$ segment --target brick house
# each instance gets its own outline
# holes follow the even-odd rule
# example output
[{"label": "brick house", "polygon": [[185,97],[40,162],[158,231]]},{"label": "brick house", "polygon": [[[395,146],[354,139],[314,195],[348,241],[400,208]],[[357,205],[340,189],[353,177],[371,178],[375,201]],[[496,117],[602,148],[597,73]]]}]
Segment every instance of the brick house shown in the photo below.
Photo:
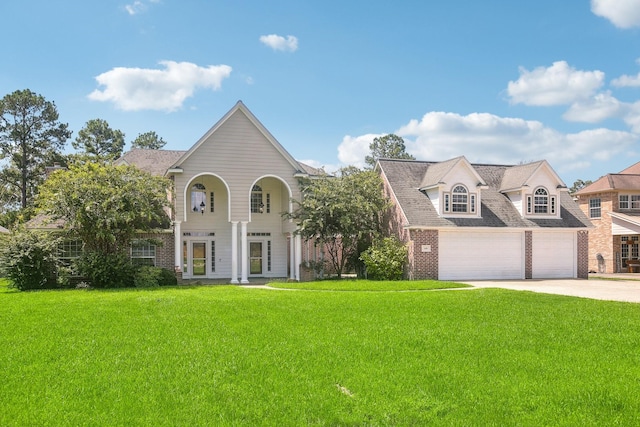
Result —
[{"label": "brick house", "polygon": [[593,228],[589,234],[589,270],[594,272],[607,273],[630,272],[629,261],[639,259],[640,211],[640,161],[618,173],[605,175],[594,182],[575,193],[576,200],[581,209],[593,224]]},{"label": "brick house", "polygon": [[441,162],[380,159],[376,166],[383,180],[384,190],[392,203],[389,213],[389,231],[409,246],[407,273],[408,278],[451,280],[564,278],[588,278],[588,231],[591,226],[588,219],[569,195],[566,186],[546,161],[510,166],[500,165],[470,164],[464,156]]}]

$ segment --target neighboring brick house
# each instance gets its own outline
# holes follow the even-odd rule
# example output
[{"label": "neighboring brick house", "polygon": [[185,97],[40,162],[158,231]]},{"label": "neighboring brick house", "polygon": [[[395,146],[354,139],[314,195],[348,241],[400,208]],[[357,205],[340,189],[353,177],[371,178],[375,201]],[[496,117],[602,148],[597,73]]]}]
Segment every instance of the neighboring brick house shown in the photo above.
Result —
[{"label": "neighboring brick house", "polygon": [[383,180],[384,190],[393,204],[389,212],[389,231],[409,246],[407,276],[414,279],[465,280],[485,279],[588,278],[588,231],[591,226],[588,219],[570,197],[566,186],[546,161],[510,166],[500,165],[470,164],[464,156],[441,162],[380,159],[376,166]]},{"label": "neighboring brick house", "polygon": [[575,193],[575,198],[581,209],[589,218],[594,226],[589,235],[589,270],[602,273],[614,273],[631,271],[627,261],[639,259],[640,211],[640,161],[618,173],[605,175],[594,182]]}]

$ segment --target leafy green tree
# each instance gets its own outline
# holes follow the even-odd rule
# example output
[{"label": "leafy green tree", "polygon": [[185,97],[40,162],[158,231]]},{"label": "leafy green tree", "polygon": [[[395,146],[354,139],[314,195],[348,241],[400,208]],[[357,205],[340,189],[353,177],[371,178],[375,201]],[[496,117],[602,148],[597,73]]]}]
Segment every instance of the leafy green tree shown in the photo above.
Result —
[{"label": "leafy green tree", "polygon": [[[131,242],[138,231],[149,231],[162,226],[168,226],[168,217],[165,210],[169,205],[167,194],[169,183],[166,179],[151,175],[132,166],[116,166],[109,164],[85,163],[70,165],[69,169],[54,172],[42,186],[38,199],[38,209],[53,220],[63,220],[65,229],[71,230],[83,241],[85,256],[79,265],[81,274],[93,278],[93,286],[121,286],[129,284],[126,280],[133,280],[132,277],[124,277],[122,273],[126,268],[123,260],[127,258]],[[114,284],[108,281],[115,280]]]},{"label": "leafy green tree", "polygon": [[102,160],[112,160],[118,158],[122,153],[125,143],[125,136],[122,131],[112,129],[106,121],[102,119],[92,119],[87,122],[84,128],[79,131],[76,139],[72,142],[72,146],[76,149],[81,150],[91,158]]},{"label": "leafy green tree", "polygon": [[313,240],[316,245],[320,245],[327,251],[327,261],[340,278],[348,264],[354,265],[358,259],[364,242],[369,242],[380,233],[383,212],[388,207],[388,203],[381,190],[382,182],[379,176],[372,170],[363,171],[353,167],[342,169],[336,178],[327,176],[302,182],[302,200],[293,200],[296,207],[292,213],[283,214],[285,217],[295,220],[299,223],[298,232],[303,238]]},{"label": "leafy green tree", "polygon": [[580,179],[579,179],[574,182],[573,186],[569,189],[569,194],[573,194],[591,184],[592,184],[592,180],[588,180],[584,181]]},{"label": "leafy green tree", "polygon": [[4,204],[4,209],[25,208],[30,205],[44,176],[45,166],[62,159],[62,151],[67,140],[71,135],[67,124],[60,123],[58,113],[55,104],[29,90],[28,89],[16,91],[3,97],[0,101],[0,154],[4,160],[0,174],[0,203]]},{"label": "leafy green tree", "polygon": [[394,134],[389,134],[384,136],[374,138],[373,142],[369,145],[370,155],[365,156],[365,163],[372,168],[374,167],[379,158],[402,159],[415,160],[415,157],[410,154],[406,153],[406,149],[404,139]]},{"label": "leafy green tree", "polygon": [[131,148],[134,149],[138,148],[141,149],[155,149],[155,150],[163,148],[167,143],[153,131],[149,131],[138,135],[132,143]]}]

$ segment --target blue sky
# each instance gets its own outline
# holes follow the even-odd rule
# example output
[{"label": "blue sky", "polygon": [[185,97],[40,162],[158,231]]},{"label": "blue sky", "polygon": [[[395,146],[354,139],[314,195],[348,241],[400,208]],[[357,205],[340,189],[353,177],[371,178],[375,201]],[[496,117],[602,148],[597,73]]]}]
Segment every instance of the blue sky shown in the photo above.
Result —
[{"label": "blue sky", "polygon": [[577,179],[595,179],[609,172],[617,172],[640,159],[640,0],[484,0],[425,0],[385,2],[324,0],[320,1],[69,0],[63,1],[27,0],[1,3],[3,53],[0,68],[0,96],[27,88],[56,103],[62,121],[68,123],[75,136],[89,119],[100,118],[126,134],[127,144],[142,132],[155,131],[168,142],[166,149],[188,149],[240,99],[296,159],[331,170],[346,164],[362,165],[373,137],[393,132],[405,138],[407,150],[421,160],[444,160],[464,154],[471,162],[511,164],[546,159],[569,186]]}]

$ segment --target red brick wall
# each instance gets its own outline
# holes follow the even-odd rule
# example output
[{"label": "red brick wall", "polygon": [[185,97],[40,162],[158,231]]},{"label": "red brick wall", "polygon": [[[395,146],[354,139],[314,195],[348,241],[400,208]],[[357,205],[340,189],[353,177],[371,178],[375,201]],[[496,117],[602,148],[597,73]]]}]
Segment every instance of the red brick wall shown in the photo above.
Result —
[{"label": "red brick wall", "polygon": [[[410,244],[410,251],[412,255],[412,259],[410,277],[412,279],[438,279],[439,270],[438,261],[438,230],[410,230],[411,239]],[[431,245],[431,252],[422,252],[423,245]]]},{"label": "red brick wall", "polygon": [[578,231],[577,236],[577,278],[587,279],[589,270],[589,231]]},{"label": "red brick wall", "polygon": [[[588,271],[592,271],[606,273],[612,273],[616,272],[615,265],[615,253],[618,247],[614,245],[614,240],[611,233],[612,219],[607,213],[618,211],[618,196],[616,192],[605,192],[580,197],[577,201],[582,211],[589,217],[589,200],[592,198],[601,198],[601,218],[590,218],[594,228],[590,229],[588,235]],[[598,262],[598,255],[602,256],[604,262]]]},{"label": "red brick wall", "polygon": [[532,235],[532,231],[525,231],[525,279],[532,279],[533,256],[532,251],[532,242],[533,244]]}]

